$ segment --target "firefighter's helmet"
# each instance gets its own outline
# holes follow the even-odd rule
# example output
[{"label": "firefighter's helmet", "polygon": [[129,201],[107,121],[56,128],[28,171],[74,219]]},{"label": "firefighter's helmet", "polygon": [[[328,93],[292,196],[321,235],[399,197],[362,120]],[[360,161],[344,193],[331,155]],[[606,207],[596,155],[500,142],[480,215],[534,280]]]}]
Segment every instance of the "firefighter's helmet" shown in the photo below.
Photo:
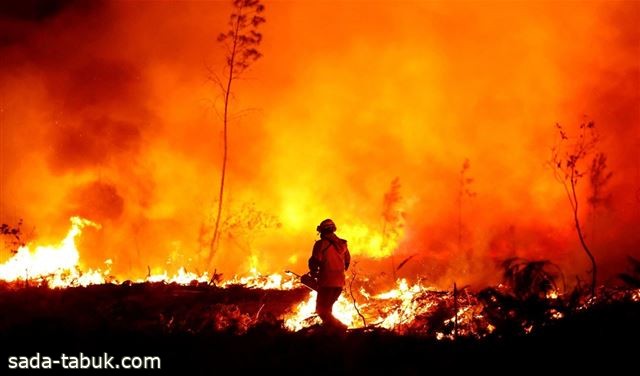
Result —
[{"label": "firefighter's helmet", "polygon": [[317,226],[316,230],[321,233],[331,233],[336,231],[336,226],[334,222],[330,219],[325,219]]}]

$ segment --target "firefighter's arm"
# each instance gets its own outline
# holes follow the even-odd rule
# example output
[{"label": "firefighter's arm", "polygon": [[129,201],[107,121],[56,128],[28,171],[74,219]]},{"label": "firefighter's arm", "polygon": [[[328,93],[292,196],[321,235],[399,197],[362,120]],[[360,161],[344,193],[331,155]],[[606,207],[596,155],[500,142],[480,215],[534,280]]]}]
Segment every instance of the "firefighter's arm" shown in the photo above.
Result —
[{"label": "firefighter's arm", "polygon": [[321,242],[319,241],[314,244],[311,258],[309,258],[308,265],[312,275],[317,275],[319,274],[322,261]]},{"label": "firefighter's arm", "polygon": [[345,265],[345,271],[347,271],[350,265],[351,257],[347,245],[345,241],[345,253],[344,257]]}]

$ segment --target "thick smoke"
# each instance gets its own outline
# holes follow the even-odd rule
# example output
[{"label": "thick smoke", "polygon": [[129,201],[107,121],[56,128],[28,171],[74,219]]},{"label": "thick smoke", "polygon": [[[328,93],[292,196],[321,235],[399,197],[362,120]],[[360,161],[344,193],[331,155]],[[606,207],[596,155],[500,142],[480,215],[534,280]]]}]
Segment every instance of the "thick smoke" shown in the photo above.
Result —
[{"label": "thick smoke", "polygon": [[[568,277],[583,276],[588,267],[573,227],[569,204],[548,163],[556,137],[555,122],[574,132],[580,123],[594,120],[602,138],[598,145],[613,176],[604,188],[612,200],[594,210],[586,203],[590,189],[587,176],[580,181],[581,217],[606,283],[625,267],[625,256],[640,254],[640,31],[640,5],[630,2],[533,4],[494,2],[466,3],[381,2],[361,3],[267,2],[262,58],[235,84],[230,131],[230,160],[223,242],[212,266],[227,276],[257,267],[262,273],[304,268],[318,223],[329,216],[337,222],[339,234],[348,239],[359,272],[391,280],[389,276],[424,277],[435,284],[496,282],[499,278],[498,263],[507,257],[544,258],[560,264]],[[86,230],[80,247],[85,267],[99,266],[109,257],[119,278],[143,277],[150,269],[174,271],[178,266],[204,272],[221,160],[221,94],[211,77],[224,74],[224,52],[214,38],[226,28],[230,4],[219,2],[18,2],[0,7],[1,222],[13,223],[23,217],[26,237],[41,243],[63,238],[70,215],[79,214],[102,224],[102,230]],[[412,255],[400,270],[391,270]]]}]

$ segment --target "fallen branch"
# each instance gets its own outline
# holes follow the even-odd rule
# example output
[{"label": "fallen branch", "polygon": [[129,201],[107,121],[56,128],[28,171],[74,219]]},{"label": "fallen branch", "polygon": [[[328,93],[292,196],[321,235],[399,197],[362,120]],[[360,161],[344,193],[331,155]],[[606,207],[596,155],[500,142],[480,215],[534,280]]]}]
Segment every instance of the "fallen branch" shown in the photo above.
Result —
[{"label": "fallen branch", "polygon": [[356,311],[361,319],[363,323],[363,327],[367,327],[366,319],[365,318],[360,311],[356,303],[356,301],[355,297],[353,293],[352,286],[357,274],[355,270],[355,263],[353,268],[352,266],[352,276],[351,280],[349,284],[349,290],[353,303],[353,305]]}]

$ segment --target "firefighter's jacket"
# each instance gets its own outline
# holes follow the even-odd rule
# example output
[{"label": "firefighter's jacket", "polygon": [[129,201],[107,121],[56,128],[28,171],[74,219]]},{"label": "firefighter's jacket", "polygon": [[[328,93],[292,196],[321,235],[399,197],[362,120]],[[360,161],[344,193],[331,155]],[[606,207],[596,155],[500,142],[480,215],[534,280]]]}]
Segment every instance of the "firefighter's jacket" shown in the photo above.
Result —
[{"label": "firefighter's jacket", "polygon": [[345,272],[348,268],[350,263],[350,254],[347,245],[347,241],[339,238],[333,233],[325,235],[322,235],[320,240],[316,241],[314,245],[311,258],[309,260],[309,267],[312,272],[317,272],[319,287],[343,287],[345,284]]}]

